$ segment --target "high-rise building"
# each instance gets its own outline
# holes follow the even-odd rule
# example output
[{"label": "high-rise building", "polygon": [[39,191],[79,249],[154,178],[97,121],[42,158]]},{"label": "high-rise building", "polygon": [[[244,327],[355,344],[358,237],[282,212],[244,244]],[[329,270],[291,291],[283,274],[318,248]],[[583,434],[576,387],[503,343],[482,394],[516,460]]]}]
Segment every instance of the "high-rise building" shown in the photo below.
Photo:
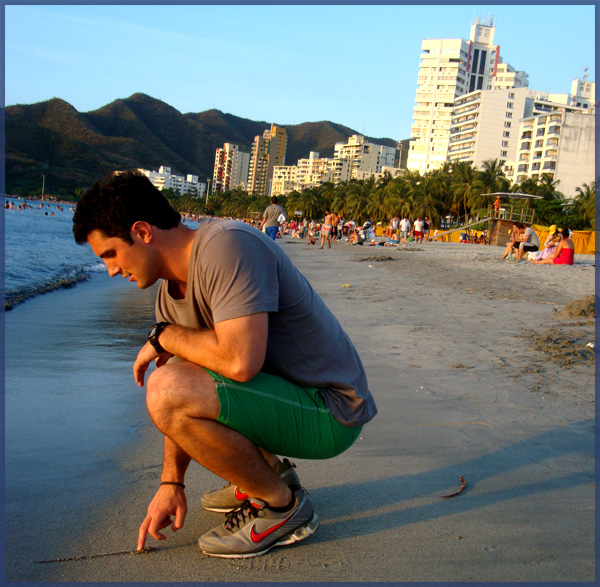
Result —
[{"label": "high-rise building", "polygon": [[422,41],[420,66],[418,78],[410,145],[407,167],[424,173],[442,166],[447,161],[452,116],[455,100],[462,95],[479,90],[504,89],[511,87],[528,87],[527,74],[516,71],[507,64],[502,63],[499,45],[494,45],[495,23],[493,18],[488,21],[478,19],[472,23],[469,40],[455,39],[426,39]]},{"label": "high-rise building", "polygon": [[223,147],[216,149],[213,178],[212,193],[221,192],[231,189],[239,188],[246,189],[249,168],[250,154],[239,151],[239,146],[229,143],[225,143]]},{"label": "high-rise building", "polygon": [[[573,104],[581,103],[585,98],[568,95],[562,95],[566,99],[559,102],[550,101],[551,96],[559,99],[561,95],[550,95],[536,96],[533,107],[533,115],[524,118],[520,121],[519,132],[519,143],[514,164],[506,168],[506,175],[513,182],[520,183],[527,178],[540,179],[543,173],[549,175],[553,181],[558,181],[557,189],[564,194],[566,198],[575,198],[576,188],[595,180],[595,106],[578,107]],[[586,82],[591,85],[587,90],[590,96],[594,95],[596,85],[592,82]]]},{"label": "high-rise building", "polygon": [[265,130],[262,136],[256,136],[253,142],[248,175],[248,191],[253,194],[260,195],[270,195],[271,185],[274,167],[284,165],[287,143],[287,134],[284,128],[271,124],[270,130]]},{"label": "high-rise building", "polygon": [[364,136],[360,135],[354,135],[348,138],[347,143],[336,143],[334,149],[334,159],[346,159],[350,161],[350,179],[356,179],[359,171],[367,172],[380,173],[384,167],[393,167],[396,151],[395,147],[389,147],[366,142]]},{"label": "high-rise building", "polygon": [[519,120],[533,114],[534,92],[526,88],[513,88],[500,90],[479,90],[471,92],[457,98],[452,113],[450,134],[447,160],[451,162],[460,161],[468,162],[479,169],[485,160],[514,161],[519,141]]}]

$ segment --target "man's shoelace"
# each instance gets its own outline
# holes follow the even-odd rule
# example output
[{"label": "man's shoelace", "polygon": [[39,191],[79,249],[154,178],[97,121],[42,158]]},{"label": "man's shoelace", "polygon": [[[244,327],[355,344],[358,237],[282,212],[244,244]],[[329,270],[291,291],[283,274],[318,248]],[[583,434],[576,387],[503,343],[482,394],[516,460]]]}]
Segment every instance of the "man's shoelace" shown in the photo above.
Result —
[{"label": "man's shoelace", "polygon": [[236,527],[238,529],[248,521],[259,516],[258,515],[259,509],[254,506],[249,500],[246,500],[236,509],[226,514],[225,528],[231,532],[234,532]]}]

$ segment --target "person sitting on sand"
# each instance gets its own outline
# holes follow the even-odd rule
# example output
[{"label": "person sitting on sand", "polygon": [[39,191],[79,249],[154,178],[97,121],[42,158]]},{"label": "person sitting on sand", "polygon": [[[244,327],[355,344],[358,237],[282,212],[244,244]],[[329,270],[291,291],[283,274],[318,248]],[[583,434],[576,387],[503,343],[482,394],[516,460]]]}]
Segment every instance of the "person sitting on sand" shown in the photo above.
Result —
[{"label": "person sitting on sand", "polygon": [[147,379],[146,404],[153,423],[164,436],[161,482],[139,530],[138,551],[143,550],[148,534],[161,541],[167,538],[160,532],[169,526],[176,531],[183,526],[187,510],[184,477],[192,459],[231,483],[221,489],[204,493],[201,502],[204,509],[228,513],[224,521],[197,541],[203,554],[227,558],[249,558],[308,537],[318,529],[319,521],[291,463],[278,459],[278,454],[301,459],[332,458],[348,449],[377,411],[360,358],[338,320],[273,239],[236,220],[203,219],[197,229],[188,228],[158,189],[143,174],[134,171],[115,175],[93,185],[78,202],[73,219],[73,233],[78,244],[89,243],[94,253],[103,260],[111,277],[120,275],[145,290],[160,281],[155,307],[157,323],[152,326],[132,368],[136,383],[143,388],[148,367],[157,366]]},{"label": "person sitting on sand", "polygon": [[536,254],[530,255],[529,259],[538,260],[536,261],[542,260],[551,256],[560,242],[561,238],[560,234],[556,225],[552,225],[549,229],[549,233],[546,239],[545,244],[543,249]]},{"label": "person sitting on sand", "polygon": [[535,231],[531,228],[520,222],[516,222],[513,227],[513,231],[516,236],[508,243],[504,253],[501,259],[506,259],[514,250],[517,262],[521,260],[525,252],[534,252],[538,250],[540,243]]},{"label": "person sitting on sand", "polygon": [[555,248],[554,252],[548,257],[542,260],[538,260],[530,259],[531,262],[537,264],[563,264],[574,265],[574,244],[569,235],[569,229],[564,227],[560,233],[561,239],[559,243]]}]

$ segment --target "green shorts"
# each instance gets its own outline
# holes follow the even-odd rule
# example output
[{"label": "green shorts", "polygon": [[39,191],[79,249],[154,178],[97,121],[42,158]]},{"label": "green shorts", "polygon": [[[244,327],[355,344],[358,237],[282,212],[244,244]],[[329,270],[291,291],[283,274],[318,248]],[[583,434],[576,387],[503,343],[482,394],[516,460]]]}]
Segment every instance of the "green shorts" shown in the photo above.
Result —
[{"label": "green shorts", "polygon": [[332,415],[319,389],[300,387],[277,376],[260,372],[249,382],[236,382],[210,370],[205,369],[215,382],[220,405],[220,411],[217,421],[247,437],[262,449],[277,455],[306,459],[326,459],[338,455],[351,446],[361,432],[362,427],[351,428],[341,425]]}]

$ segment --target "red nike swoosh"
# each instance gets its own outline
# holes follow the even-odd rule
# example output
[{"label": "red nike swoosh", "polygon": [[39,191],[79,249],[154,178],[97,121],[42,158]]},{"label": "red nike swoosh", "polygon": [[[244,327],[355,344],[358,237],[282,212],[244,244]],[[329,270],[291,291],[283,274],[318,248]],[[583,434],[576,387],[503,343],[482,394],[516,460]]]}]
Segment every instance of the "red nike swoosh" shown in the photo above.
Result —
[{"label": "red nike swoosh", "polygon": [[248,494],[241,492],[237,486],[236,485],[235,492],[235,498],[240,501],[244,501],[248,496]]},{"label": "red nike swoosh", "polygon": [[263,540],[269,535],[289,521],[294,514],[293,512],[290,516],[281,522],[261,532],[255,532],[255,525],[252,525],[251,530],[251,539],[254,543],[258,543]]}]

